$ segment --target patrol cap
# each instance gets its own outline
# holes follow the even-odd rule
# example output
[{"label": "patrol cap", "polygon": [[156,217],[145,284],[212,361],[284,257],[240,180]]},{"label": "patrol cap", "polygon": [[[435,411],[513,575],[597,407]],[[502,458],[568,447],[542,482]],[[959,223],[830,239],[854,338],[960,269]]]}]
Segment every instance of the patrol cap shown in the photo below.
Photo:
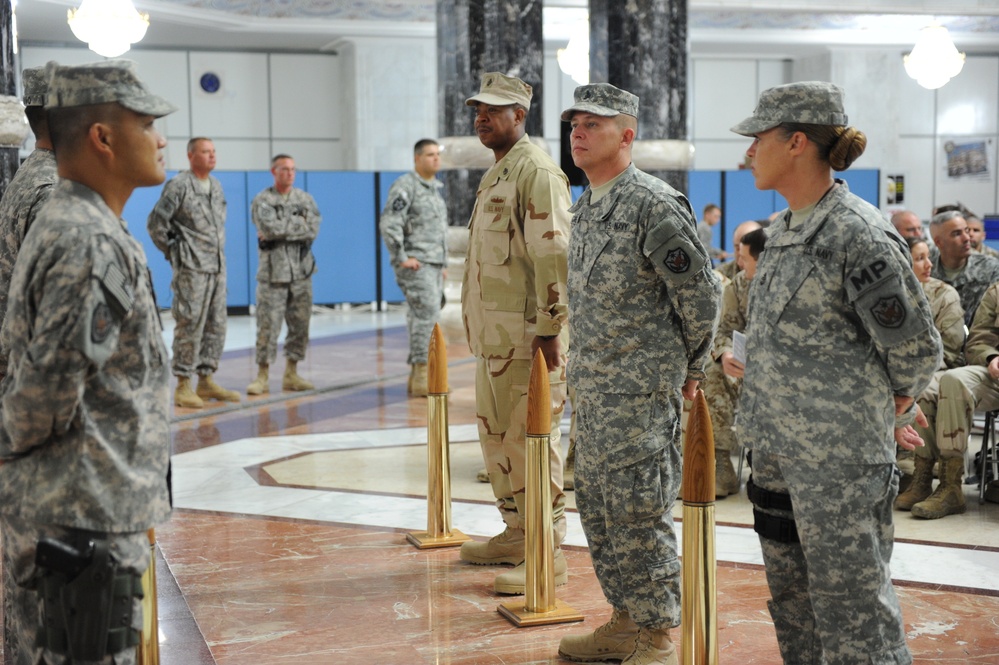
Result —
[{"label": "patrol cap", "polygon": [[844,91],[840,87],[828,82],[818,81],[792,83],[771,88],[762,92],[752,116],[731,128],[732,132],[746,136],[753,136],[786,122],[838,126],[845,126],[849,122],[843,106]]},{"label": "patrol cap", "polygon": [[492,105],[503,106],[514,104],[520,104],[529,110],[532,96],[532,86],[517,78],[505,75],[499,72],[487,72],[482,75],[480,90],[478,94],[469,98],[465,102],[467,106],[473,106],[479,102]]},{"label": "patrol cap", "polygon": [[612,117],[622,114],[638,117],[639,97],[627,91],[618,88],[607,83],[596,83],[576,87],[574,94],[574,104],[560,114],[562,121],[569,121],[575,112],[584,112],[606,117]]},{"label": "patrol cap", "polygon": [[22,71],[22,79],[23,93],[22,102],[27,107],[35,106],[40,107],[44,107],[48,88],[48,78],[45,66],[39,66],[37,67],[27,68]]},{"label": "patrol cap", "polygon": [[116,59],[74,66],[63,66],[51,61],[46,67],[49,77],[49,87],[46,104],[46,109],[75,107],[116,102],[126,108],[140,114],[160,117],[176,111],[176,107],[160,97],[152,94],[138,78],[134,61],[125,59]]}]

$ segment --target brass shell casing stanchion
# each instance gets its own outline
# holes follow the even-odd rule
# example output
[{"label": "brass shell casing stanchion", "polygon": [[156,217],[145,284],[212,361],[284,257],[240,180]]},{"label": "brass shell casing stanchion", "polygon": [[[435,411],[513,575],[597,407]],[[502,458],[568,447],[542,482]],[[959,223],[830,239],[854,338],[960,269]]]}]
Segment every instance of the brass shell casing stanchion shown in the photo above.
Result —
[{"label": "brass shell casing stanchion", "polygon": [[706,401],[701,390],[697,390],[688,420],[686,442],[684,449],[682,487],[683,507],[682,552],[682,592],[681,615],[682,637],[682,662],[686,665],[717,665],[719,661],[715,537],[715,459],[713,434]]},{"label": "brass shell casing stanchion", "polygon": [[525,521],[525,601],[500,604],[498,612],[519,627],[578,621],[585,619],[582,614],[555,598],[553,516],[550,477],[551,400],[546,361],[540,349],[536,353],[532,364],[527,400],[525,499],[526,508]]},{"label": "brass shell casing stanchion", "polygon": [[451,495],[447,404],[448,394],[447,362],[445,341],[439,324],[435,324],[429,345],[428,364],[428,392],[427,401],[428,423],[428,509],[427,531],[407,533],[407,540],[419,549],[439,548],[455,546],[470,540],[469,536],[451,528]]},{"label": "brass shell casing stanchion", "polygon": [[157,602],[157,587],[155,569],[155,537],[153,529],[149,529],[147,533],[150,546],[150,561],[141,579],[143,593],[142,608],[143,625],[136,654],[136,661],[138,665],[159,665],[158,617]]}]

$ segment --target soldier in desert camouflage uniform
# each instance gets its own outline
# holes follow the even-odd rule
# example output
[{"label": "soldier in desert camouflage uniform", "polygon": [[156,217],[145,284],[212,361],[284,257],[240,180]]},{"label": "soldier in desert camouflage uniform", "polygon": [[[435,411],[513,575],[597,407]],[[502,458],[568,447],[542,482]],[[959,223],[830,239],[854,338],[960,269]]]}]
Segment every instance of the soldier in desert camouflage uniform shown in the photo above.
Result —
[{"label": "soldier in desert camouflage uniform", "polygon": [[440,191],[443,185],[434,177],[440,167],[440,149],[437,143],[429,139],[421,139],[414,147],[414,170],[398,178],[390,189],[387,202],[379,223],[380,231],[389,253],[398,284],[408,302],[407,323],[410,350],[407,362],[411,365],[408,393],[417,396],[427,396],[427,364],[430,338],[439,316],[443,294],[444,271],[447,261],[447,209]]},{"label": "soldier in desert camouflage uniform", "polygon": [[[50,139],[46,113],[44,107],[48,84],[45,67],[36,67],[23,70],[22,77],[25,112],[35,139],[35,149],[18,169],[0,200],[0,325],[5,318],[11,277],[16,257],[27,232],[43,205],[48,199],[57,180],[56,162]],[[0,353],[0,377],[6,372],[6,350]]]},{"label": "soldier in desert camouflage uniform", "polygon": [[[206,399],[239,402],[239,392],[222,388],[213,380],[224,346],[227,322],[226,299],[225,227],[227,206],[221,183],[209,173],[216,167],[214,143],[209,138],[197,137],[188,142],[187,153],[191,169],[180,173],[166,184],[159,200],[148,216],[147,229],[153,242],[171,264],[173,271],[171,286],[173,292],[172,313],[175,321],[172,368],[178,382],[174,397],[175,405],[188,408],[202,408]],[[200,377],[195,391],[191,389],[190,380],[196,374]]]},{"label": "soldier in desert camouflage uniform", "polygon": [[[5,542],[18,586],[11,617],[18,645],[16,665],[78,663],[133,664],[142,620],[141,602],[135,590],[149,561],[147,530],[169,517],[168,358],[143,248],[129,233],[120,215],[134,188],[159,184],[166,178],[161,150],[167,144],[152,122],[176,108],[148,92],[136,76],[131,61],[111,60],[72,68],[51,64],[47,108],[60,181],[24,240],[14,271],[2,340],[9,353],[9,372],[3,383],[0,496]],[[84,554],[90,549],[93,571],[80,574],[96,584],[89,591],[62,595],[74,607],[65,632],[52,627],[54,603],[44,600],[69,589],[64,578],[35,563],[36,546],[43,537],[54,538]],[[65,641],[83,632],[93,639],[101,598],[124,611],[108,628],[106,648],[68,657]],[[115,573],[103,568],[105,561],[116,561]]]},{"label": "soldier in desert camouflage uniform", "polygon": [[753,115],[731,130],[754,139],[747,153],[758,190],[777,190],[790,204],[769,227],[767,244],[750,287],[750,315],[747,333],[747,363],[739,412],[741,442],[752,450],[752,474],[748,488],[772,597],[769,605],[784,663],[897,665],[912,663],[889,567],[893,543],[892,508],[898,482],[894,461],[896,444],[909,449],[922,444],[910,423],[917,414],[913,400],[926,387],[941,359],[941,344],[922,289],[909,266],[908,248],[879,210],[849,192],[845,183],[833,178],[833,170],[843,171],[863,152],[867,137],[847,124],[842,89],[827,82],[790,83],[763,91]]},{"label": "soldier in desert camouflage uniform", "polygon": [[462,289],[462,316],[472,354],[476,357],[476,406],[479,436],[490,484],[507,528],[485,543],[472,541],[462,544],[460,558],[474,564],[512,564],[518,567],[496,577],[494,588],[499,593],[525,593],[525,492],[527,391],[533,354],[540,348],[547,362],[552,400],[552,424],[550,440],[551,489],[556,549],[554,561],[556,585],[567,583],[566,560],[559,546],[566,535],[559,425],[566,396],[564,356],[568,346],[566,275],[570,197],[567,179],[549,155],[531,143],[523,125],[531,102],[531,87],[519,79],[494,72],[483,74],[479,93],[465,101],[475,108],[475,128],[481,143],[492,150],[497,162],[482,176],[469,225],[470,238]]},{"label": "soldier in desert camouflage uniform", "polygon": [[623,660],[625,665],[675,665],[678,657],[668,631],[680,623],[680,565],[671,512],[681,481],[680,418],[683,397],[692,399],[703,376],[717,322],[720,287],[704,245],[698,240],[695,221],[688,200],[664,182],[637,169],[631,162],[631,148],[637,132],[638,97],[605,83],[577,87],[573,106],[562,113],[562,120],[572,122],[571,143],[573,162],[585,172],[591,185],[574,205],[569,260],[570,317],[574,346],[568,375],[575,389],[578,414],[575,479],[577,505],[598,580],[613,611],[611,621],[588,634],[563,637],[559,647],[560,656],[583,661]]},{"label": "soldier in desert camouflage uniform", "polygon": [[271,170],[275,184],[259,193],[252,202],[251,215],[257,231],[259,262],[257,276],[256,307],[257,332],[256,339],[256,361],[258,365],[258,377],[246,388],[249,395],[269,393],[269,366],[276,359],[278,339],[283,319],[287,324],[288,331],[284,347],[286,366],[282,381],[282,389],[289,391],[311,390],[315,387],[298,374],[297,365],[305,356],[309,338],[309,326],[312,309],[312,276],[317,269],[311,247],[318,233],[321,217],[313,196],[294,186],[296,171],[294,160],[289,155],[279,154],[272,159]]},{"label": "soldier in desert camouflage uniform", "polygon": [[737,257],[743,267],[724,288],[722,300],[721,315],[712,350],[712,362],[708,364],[702,388],[709,411],[714,437],[716,469],[715,492],[718,499],[738,492],[741,480],[737,475],[731,459],[731,453],[739,448],[734,427],[736,407],[741,391],[745,365],[733,356],[733,332],[745,333],[748,316],[748,297],[750,281],[755,274],[758,258],[765,245],[765,230],[757,228],[743,236],[736,247]]}]

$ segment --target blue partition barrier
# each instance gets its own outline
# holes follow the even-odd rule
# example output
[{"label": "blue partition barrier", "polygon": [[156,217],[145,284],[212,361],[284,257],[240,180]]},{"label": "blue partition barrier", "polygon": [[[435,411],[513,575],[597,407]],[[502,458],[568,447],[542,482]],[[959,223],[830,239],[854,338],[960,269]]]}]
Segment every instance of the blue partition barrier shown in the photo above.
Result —
[{"label": "blue partition barrier", "polygon": [[[249,239],[254,236],[247,227],[246,220],[250,217],[246,193],[247,185],[245,172],[217,171],[212,173],[219,180],[223,188],[227,204],[225,253],[227,266],[227,307],[247,307],[250,303],[250,296],[255,290],[251,288],[253,279],[249,267],[249,258],[251,247]],[[252,247],[255,255],[255,243]]]},{"label": "blue partition barrier", "polygon": [[376,298],[375,254],[376,250],[374,172],[308,172],[306,176],[305,188],[316,200],[323,218],[319,234],[313,248],[317,263],[317,272],[314,278],[313,289],[314,302],[324,304],[374,302]]},{"label": "blue partition barrier", "polygon": [[[403,302],[405,298],[395,279],[395,274],[391,264],[389,255],[384,243],[378,233],[378,249],[381,258],[379,267],[381,280],[380,284],[381,290],[379,300],[387,302]],[[379,172],[379,184],[377,211],[379,217],[387,202],[388,193],[391,186],[398,178],[406,173],[402,171],[396,172]]]},{"label": "blue partition barrier", "polygon": [[710,203],[718,205],[722,208],[722,221],[712,228],[712,246],[721,248],[729,252],[730,250],[726,243],[730,234],[727,229],[734,228],[725,208],[722,204],[722,171],[689,171],[688,176],[688,192],[687,197],[691,205],[695,221],[700,221],[704,207]]}]

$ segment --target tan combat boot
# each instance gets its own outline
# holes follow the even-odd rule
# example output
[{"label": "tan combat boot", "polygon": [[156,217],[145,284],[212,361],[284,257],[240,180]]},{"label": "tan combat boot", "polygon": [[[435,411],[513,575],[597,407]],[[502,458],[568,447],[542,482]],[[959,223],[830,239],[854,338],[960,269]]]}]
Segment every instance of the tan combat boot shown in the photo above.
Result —
[{"label": "tan combat boot", "polygon": [[228,402],[240,402],[240,396],[237,391],[224,389],[215,382],[212,375],[210,374],[200,376],[196,390],[197,395],[204,400],[211,399]]},{"label": "tan combat boot", "polygon": [[[494,589],[497,594],[523,595],[526,591],[526,560],[520,562],[514,569],[497,575],[494,581]],[[563,586],[567,584],[568,579],[566,559],[561,549],[557,548],[554,552],[554,578],[556,586]]]},{"label": "tan combat boot", "polygon": [[908,511],[912,509],[914,505],[925,500],[930,496],[932,491],[933,471],[934,459],[916,455],[914,459],[914,472],[909,485],[904,492],[900,493],[894,503],[894,508],[899,510]]},{"label": "tan combat boot", "polygon": [[715,494],[716,498],[722,498],[739,492],[740,481],[732,462],[730,451],[716,448],[715,451]]},{"label": "tan combat boot", "polygon": [[297,361],[288,359],[286,363],[286,367],[282,381],[282,390],[289,391],[302,391],[314,389],[314,385],[303,378],[297,372]]},{"label": "tan combat boot", "polygon": [[490,483],[489,475],[486,469],[484,468],[477,472],[476,477],[476,481],[483,483]]},{"label": "tan combat boot", "polygon": [[258,366],[258,374],[255,380],[247,387],[247,395],[257,395],[269,393],[269,366],[266,364],[262,364]]},{"label": "tan combat boot", "polygon": [[426,363],[417,363],[412,366],[412,379],[409,394],[418,397],[424,397],[428,395],[428,369]]},{"label": "tan combat boot", "polygon": [[177,376],[178,381],[174,397],[176,406],[185,408],[200,409],[204,407],[204,401],[191,389],[190,377],[182,376]]},{"label": "tan combat boot", "polygon": [[937,488],[927,499],[912,506],[911,512],[913,516],[925,519],[937,519],[952,514],[963,514],[966,510],[966,505],[963,489],[963,483],[964,461],[963,457],[951,457],[940,459],[940,482]]},{"label": "tan combat boot", "polygon": [[564,636],[560,641],[558,651],[559,656],[570,660],[583,662],[613,660],[623,660],[633,653],[636,646],[639,629],[626,610],[619,610],[615,608],[608,622],[585,634]]},{"label": "tan combat boot", "polygon": [[460,559],[474,564],[488,565],[503,564],[517,565],[525,559],[525,531],[507,526],[504,531],[486,542],[468,541],[462,544],[460,550]]},{"label": "tan combat boot", "polygon": [[622,665],[679,665],[676,649],[669,635],[669,629],[654,629],[642,627],[639,632],[635,649],[626,659],[622,661]]}]

